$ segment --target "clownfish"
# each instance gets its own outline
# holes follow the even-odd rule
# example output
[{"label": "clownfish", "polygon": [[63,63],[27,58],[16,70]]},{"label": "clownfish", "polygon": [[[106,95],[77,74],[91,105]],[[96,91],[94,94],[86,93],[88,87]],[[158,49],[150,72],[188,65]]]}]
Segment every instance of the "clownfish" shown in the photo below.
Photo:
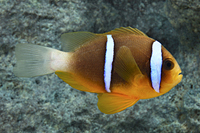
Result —
[{"label": "clownfish", "polygon": [[77,90],[95,93],[98,93],[98,102],[97,104],[100,111],[106,114],[113,114],[121,111],[135,104],[139,100],[153,98],[165,94],[175,86],[182,80],[182,75],[181,70],[177,62],[170,52],[163,47],[161,43],[149,37],[139,30],[135,28],[127,27],[120,27],[122,28],[117,28],[109,32],[101,34],[97,34],[89,32],[74,32],[61,35],[61,42],[63,51],[41,46],[30,44],[17,44],[16,49],[16,56],[17,62],[14,68],[14,74],[19,77],[31,77],[53,73],[54,73],[65,82]]}]

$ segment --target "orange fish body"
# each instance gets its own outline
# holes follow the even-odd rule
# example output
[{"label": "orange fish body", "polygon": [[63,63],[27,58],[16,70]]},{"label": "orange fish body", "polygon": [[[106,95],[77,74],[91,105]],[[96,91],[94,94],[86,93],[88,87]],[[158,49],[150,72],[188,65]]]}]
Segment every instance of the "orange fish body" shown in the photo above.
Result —
[{"label": "orange fish body", "polygon": [[[138,30],[130,27],[122,27],[103,34],[96,34],[88,32],[79,32],[62,34],[61,38],[62,46],[65,52],[60,51],[40,46],[34,46],[26,44],[19,44],[16,49],[17,65],[14,70],[15,75],[29,77],[55,72],[57,76],[74,88],[83,91],[98,93],[98,98],[99,100],[97,105],[102,113],[111,114],[119,112],[135,104],[140,99],[146,99],[156,97],[166,93],[181,81],[182,77],[180,67],[172,55],[158,42],[146,36],[145,34]],[[38,68],[42,64],[44,71],[36,72],[36,68],[26,67],[24,66],[30,66],[23,62],[28,59],[32,63],[38,62]],[[28,47],[33,50],[26,52],[33,55],[31,59],[28,57],[24,58],[25,55],[21,55],[22,51],[25,51],[24,47]],[[39,53],[43,58],[36,59],[33,57],[37,48],[41,51],[48,51]],[[23,71],[25,68],[34,71],[28,73]],[[159,65],[153,65],[157,63]]]}]

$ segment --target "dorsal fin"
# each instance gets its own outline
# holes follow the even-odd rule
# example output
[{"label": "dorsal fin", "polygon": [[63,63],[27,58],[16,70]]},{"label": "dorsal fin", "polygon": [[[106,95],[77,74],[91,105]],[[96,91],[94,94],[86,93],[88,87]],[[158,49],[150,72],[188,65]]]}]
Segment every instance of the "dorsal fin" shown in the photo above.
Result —
[{"label": "dorsal fin", "polygon": [[130,27],[123,27],[117,28],[108,32],[104,33],[104,34],[108,35],[106,34],[113,34],[111,35],[116,34],[121,34],[119,33],[124,34],[133,34],[137,35],[148,36],[141,31],[136,28],[133,28],[129,26]]},{"label": "dorsal fin", "polygon": [[132,55],[132,54],[129,48],[125,46],[121,46],[116,55],[116,58],[114,64],[114,71],[116,71],[118,75],[126,81],[129,82],[137,75],[142,75],[142,74],[133,56]]},{"label": "dorsal fin", "polygon": [[98,37],[99,35],[89,32],[81,31],[79,32],[77,32],[65,33],[61,35],[61,39],[62,49],[66,52],[71,52],[80,47],[81,46],[82,46],[87,42],[92,40]]},{"label": "dorsal fin", "polygon": [[92,40],[100,36],[100,35],[117,34],[131,34],[147,36],[147,35],[142,32],[136,28],[128,27],[119,27],[121,28],[117,28],[111,31],[101,34],[97,34],[89,32],[83,31],[77,32],[65,33],[61,35],[61,39],[62,49],[66,52],[71,52],[78,48],[82,46],[87,42]]}]

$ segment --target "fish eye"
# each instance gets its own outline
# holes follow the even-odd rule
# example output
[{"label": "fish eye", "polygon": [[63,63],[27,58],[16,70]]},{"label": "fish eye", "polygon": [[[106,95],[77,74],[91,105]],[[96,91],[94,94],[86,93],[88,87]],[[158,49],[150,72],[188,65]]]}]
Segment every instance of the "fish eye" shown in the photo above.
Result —
[{"label": "fish eye", "polygon": [[174,68],[174,64],[171,59],[167,58],[169,59],[165,59],[163,63],[163,66],[165,70],[172,70]]}]

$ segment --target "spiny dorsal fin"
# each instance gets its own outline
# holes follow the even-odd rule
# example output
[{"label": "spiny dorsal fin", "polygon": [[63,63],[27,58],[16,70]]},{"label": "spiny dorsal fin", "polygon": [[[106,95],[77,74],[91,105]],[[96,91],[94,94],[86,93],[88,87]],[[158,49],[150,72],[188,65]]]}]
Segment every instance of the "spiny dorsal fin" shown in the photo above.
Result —
[{"label": "spiny dorsal fin", "polygon": [[78,48],[85,44],[87,42],[92,40],[93,39],[97,38],[99,35],[89,32],[81,31],[79,32],[63,33],[65,34],[61,35],[61,40],[62,48],[65,52],[69,52],[73,51]]},{"label": "spiny dorsal fin", "polygon": [[121,46],[116,55],[116,58],[114,64],[114,71],[116,71],[118,75],[126,81],[129,82],[137,75],[141,74],[142,76],[142,74],[133,56],[132,55],[132,54],[129,48],[125,46]]},{"label": "spiny dorsal fin", "polygon": [[125,95],[119,94],[102,93],[104,94],[98,94],[98,99],[99,99],[97,104],[100,111],[106,114],[112,114],[117,113],[124,110],[129,107],[133,106],[139,99],[137,98],[132,97]]},{"label": "spiny dorsal fin", "polygon": [[119,33],[124,34],[132,34],[139,35],[148,36],[141,31],[136,28],[133,28],[129,26],[130,27],[123,27],[117,28],[111,31],[105,33],[103,33],[107,35],[108,34],[113,34],[111,35],[116,34],[121,34]]}]

